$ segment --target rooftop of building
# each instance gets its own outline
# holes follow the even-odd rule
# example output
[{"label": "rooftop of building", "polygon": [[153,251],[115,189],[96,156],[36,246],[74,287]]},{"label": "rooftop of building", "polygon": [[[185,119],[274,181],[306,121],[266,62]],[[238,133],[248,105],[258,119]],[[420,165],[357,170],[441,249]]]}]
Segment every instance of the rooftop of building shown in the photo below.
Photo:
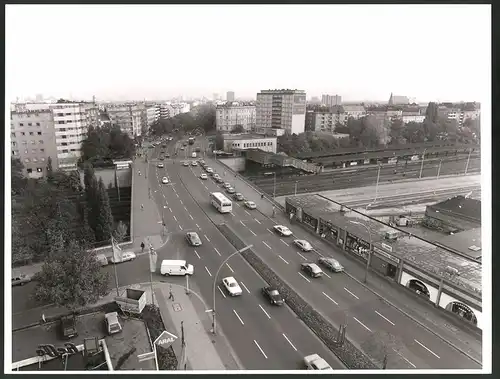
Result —
[{"label": "rooftop of building", "polygon": [[[355,221],[363,223],[370,230],[373,246],[383,250],[382,243],[391,246],[393,255],[416,265],[427,271],[446,278],[455,284],[469,291],[480,295],[482,276],[481,264],[471,259],[466,258],[428,241],[422,239],[411,234],[411,228],[407,232],[392,227],[380,221],[368,217],[358,212],[346,209],[341,212],[341,205],[320,195],[314,194],[287,197],[286,201],[294,207],[300,207],[307,213],[314,217],[318,217],[339,227],[369,242],[370,235],[364,226],[351,223]],[[396,241],[387,240],[385,236],[387,232],[395,232],[399,235]],[[447,275],[448,267],[455,268],[459,274],[453,277]]]},{"label": "rooftop of building", "polygon": [[224,134],[224,140],[247,140],[268,139],[276,139],[276,137],[274,136],[269,136],[258,134]]},{"label": "rooftop of building", "polygon": [[260,94],[271,94],[275,93],[280,94],[295,94],[299,93],[300,94],[304,94],[306,93],[305,90],[291,89],[270,89],[266,90],[262,90],[261,89]]},{"label": "rooftop of building", "polygon": [[460,195],[455,197],[448,199],[444,201],[430,206],[432,208],[436,210],[452,212],[458,214],[471,218],[480,222],[481,220],[481,201]]},{"label": "rooftop of building", "polygon": [[219,104],[215,107],[222,109],[225,108],[244,107],[255,107],[255,103],[254,102],[234,101],[232,102],[226,102],[223,104]]},{"label": "rooftop of building", "polygon": [[[149,370],[154,369],[154,360],[139,362],[137,355],[152,351],[151,341],[145,323],[138,319],[119,316],[119,320],[123,330],[116,334],[108,335],[105,329],[104,312],[98,311],[91,313],[77,316],[77,324],[78,336],[69,340],[63,340],[60,336],[60,320],[12,332],[12,356],[13,364],[32,361],[29,365],[25,365],[19,370],[64,370],[63,362],[60,358],[44,363],[40,369],[38,361],[43,360],[38,358],[36,352],[38,346],[44,344],[54,345],[56,347],[63,347],[65,342],[70,342],[78,346],[84,344],[84,340],[90,338],[96,338],[104,341],[113,369],[118,370]],[[85,370],[85,366],[82,366],[83,358],[82,354],[76,354],[68,359],[67,370]],[[116,303],[109,303],[110,311],[117,310]]]},{"label": "rooftop of building", "polygon": [[467,255],[476,260],[481,261],[482,252],[481,243],[481,227],[472,229],[460,232],[450,235],[444,236],[437,241],[438,243],[456,251],[462,254]]},{"label": "rooftop of building", "polygon": [[344,104],[343,107],[345,111],[365,111],[365,107],[362,105],[350,105]]}]

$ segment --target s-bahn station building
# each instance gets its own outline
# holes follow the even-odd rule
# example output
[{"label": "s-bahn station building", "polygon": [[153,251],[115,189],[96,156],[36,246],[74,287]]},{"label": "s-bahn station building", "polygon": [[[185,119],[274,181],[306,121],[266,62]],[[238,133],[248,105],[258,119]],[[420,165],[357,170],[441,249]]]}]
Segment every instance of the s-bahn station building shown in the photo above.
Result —
[{"label": "s-bahn station building", "polygon": [[370,269],[401,285],[432,302],[436,306],[454,313],[482,330],[482,291],[481,287],[482,277],[480,253],[480,229],[476,228],[445,237],[438,243],[428,241],[411,234],[412,227],[395,227],[346,207],[339,203],[317,194],[286,197],[285,210],[291,221],[299,223],[315,232],[332,245],[340,249],[346,254],[368,264]]}]

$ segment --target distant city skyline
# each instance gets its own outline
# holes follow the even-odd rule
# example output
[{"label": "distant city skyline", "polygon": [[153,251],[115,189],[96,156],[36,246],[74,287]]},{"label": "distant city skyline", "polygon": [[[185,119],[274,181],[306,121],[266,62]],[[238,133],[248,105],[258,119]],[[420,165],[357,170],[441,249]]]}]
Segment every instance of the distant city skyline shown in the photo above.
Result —
[{"label": "distant city skyline", "polygon": [[[259,91],[267,89],[297,89],[306,91],[308,99],[326,94],[338,94],[344,102],[362,101],[387,102],[391,93],[412,98],[418,102],[439,101],[487,101],[491,79],[491,22],[489,5],[179,5],[6,5],[6,77],[7,99],[13,102],[17,97],[34,98],[38,95],[91,100],[93,96],[102,101],[169,99],[183,94],[184,99],[205,97],[210,100],[213,93],[224,94],[233,90],[239,98],[255,98]],[[156,36],[169,36],[183,29],[182,38],[191,43],[176,45],[174,55],[158,48]],[[279,55],[272,41],[280,32],[279,18],[311,33],[294,33],[292,38],[281,38]],[[336,35],[342,42],[342,50],[330,48],[338,42],[313,37],[332,34],[330,25],[335,25]],[[231,47],[231,65],[217,58],[220,44]],[[33,59],[33,57],[47,57],[56,40],[58,54],[79,59]],[[130,46],[140,47],[139,51],[149,51],[150,60],[130,50]],[[354,20],[360,28],[352,29]],[[134,27],[130,28],[130,20],[134,20]],[[314,55],[322,60],[310,59]],[[320,53],[312,55],[306,51]]]}]

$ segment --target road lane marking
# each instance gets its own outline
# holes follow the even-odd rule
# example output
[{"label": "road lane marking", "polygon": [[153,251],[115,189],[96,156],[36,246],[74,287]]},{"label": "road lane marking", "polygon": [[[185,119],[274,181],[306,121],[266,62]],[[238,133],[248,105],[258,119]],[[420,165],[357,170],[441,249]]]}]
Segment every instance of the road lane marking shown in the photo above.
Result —
[{"label": "road lane marking", "polygon": [[261,224],[261,223],[258,219],[254,218],[257,223]]},{"label": "road lane marking", "polygon": [[414,339],[414,341],[418,343],[420,345],[425,349],[435,356],[439,359],[441,358],[435,353],[420,342],[418,340]]},{"label": "road lane marking", "polygon": [[217,286],[218,289],[223,297],[226,298],[226,295],[225,294],[220,287],[221,286]]},{"label": "road lane marking", "polygon": [[179,199],[179,196],[176,192],[176,195]]},{"label": "road lane marking", "polygon": [[183,205],[183,201],[181,199],[180,201],[181,205]]},{"label": "road lane marking", "polygon": [[161,224],[163,223],[163,221],[159,221],[156,223]]},{"label": "road lane marking", "polygon": [[201,258],[199,254],[198,254],[196,250],[194,250],[195,253],[200,260]]},{"label": "road lane marking", "polygon": [[198,229],[200,229],[199,225],[197,224],[195,224]]},{"label": "road lane marking", "polygon": [[264,241],[262,241],[268,248],[272,250],[272,248]]},{"label": "road lane marking", "polygon": [[187,209],[184,205],[184,207],[187,213],[189,211]]},{"label": "road lane marking", "polygon": [[173,213],[171,208],[169,206],[168,210],[169,208],[169,211]]},{"label": "road lane marking", "polygon": [[237,318],[238,318],[242,325],[244,325],[244,322],[243,321],[235,310],[233,308],[233,311]]},{"label": "road lane marking", "polygon": [[263,307],[259,304],[259,306],[261,309],[266,315],[269,319],[271,319],[270,315],[265,311]]},{"label": "road lane marking", "polygon": [[344,286],[344,290],[345,290],[354,297],[359,300],[359,297],[358,297],[350,291],[345,287]]},{"label": "road lane marking", "polygon": [[166,205],[168,205],[168,201],[165,201]]},{"label": "road lane marking", "polygon": [[189,216],[193,221],[194,219],[190,213]]},{"label": "road lane marking", "polygon": [[179,223],[179,227],[182,232],[183,228],[182,227]]},{"label": "road lane marking", "polygon": [[235,217],[233,216],[235,216],[232,211],[231,213],[230,211],[231,216]]},{"label": "road lane marking", "polygon": [[407,362],[412,366],[415,368],[417,367],[410,361],[400,353],[398,351],[393,348],[392,347],[393,351],[394,351],[400,356]]},{"label": "road lane marking", "polygon": [[247,226],[243,223],[244,222],[240,220],[240,223],[245,227]]},{"label": "road lane marking", "polygon": [[205,268],[210,277],[212,277],[212,275],[207,267],[205,265]]},{"label": "road lane marking", "polygon": [[176,222],[177,222],[176,216],[174,215],[173,217]]},{"label": "road lane marking", "polygon": [[235,204],[236,206],[241,207],[240,204],[236,203]]},{"label": "road lane marking", "polygon": [[226,265],[233,274],[234,272],[234,271],[228,263],[226,263]]},{"label": "road lane marking", "polygon": [[266,228],[272,235],[273,233],[269,228]]},{"label": "road lane marking", "polygon": [[207,236],[206,234],[204,235],[207,241],[210,242],[210,240]]},{"label": "road lane marking", "polygon": [[289,246],[289,244],[282,239],[280,237],[281,242],[282,242],[287,246]]},{"label": "road lane marking", "polygon": [[303,273],[298,272],[298,274],[302,277],[308,282],[309,282],[311,281],[302,274]]},{"label": "road lane marking", "polygon": [[283,332],[282,334],[287,341],[292,347],[296,352],[297,350],[297,349],[289,339]]},{"label": "road lane marking", "polygon": [[297,254],[303,258],[305,260],[307,260],[306,257],[304,257],[301,253],[297,251]]},{"label": "road lane marking", "polygon": [[356,321],[362,326],[370,332],[372,332],[371,329],[370,329],[355,317],[352,318]]},{"label": "road lane marking", "polygon": [[255,236],[257,236],[257,234],[256,234],[250,229],[248,230]]},{"label": "road lane marking", "polygon": [[214,247],[214,249],[219,256],[221,256],[221,255],[217,248]]},{"label": "road lane marking", "polygon": [[323,271],[323,274],[329,278],[331,278],[331,276],[327,274],[327,273]]},{"label": "road lane marking", "polygon": [[375,309],[375,313],[376,313],[381,317],[394,326],[396,325],[390,320],[377,311]]},{"label": "road lane marking", "polygon": [[339,304],[328,295],[324,292],[322,292],[322,294],[335,304],[337,305]]},{"label": "road lane marking", "polygon": [[259,345],[255,339],[254,342],[262,354],[267,360],[268,358],[267,356]]},{"label": "road lane marking", "polygon": [[280,256],[282,255],[279,255],[277,256],[287,264],[290,264],[282,257]]},{"label": "road lane marking", "polygon": [[250,292],[246,286],[243,282],[240,282],[247,292],[250,293]]},{"label": "road lane marking", "polygon": [[250,213],[246,210],[245,211],[250,217]]}]

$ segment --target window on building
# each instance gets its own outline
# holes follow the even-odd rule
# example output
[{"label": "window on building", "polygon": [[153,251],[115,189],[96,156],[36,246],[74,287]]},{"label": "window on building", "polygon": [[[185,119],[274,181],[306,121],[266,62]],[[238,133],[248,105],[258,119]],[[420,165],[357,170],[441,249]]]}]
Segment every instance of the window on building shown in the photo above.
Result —
[{"label": "window on building", "polygon": [[45,142],[43,140],[39,140],[39,143],[42,144]]},{"label": "window on building", "polygon": [[24,145],[27,145],[28,143],[28,142],[24,140],[25,141],[22,141],[23,146]]},{"label": "window on building", "polygon": [[32,149],[32,153],[35,154],[37,153],[37,149]]},{"label": "window on building", "polygon": [[30,160],[29,158],[25,158],[25,160],[23,160],[27,163],[31,161]]},{"label": "window on building", "polygon": [[46,149],[42,148],[41,147],[40,152],[45,152],[45,150]]},{"label": "window on building", "polygon": [[38,122],[37,121],[36,126],[40,126],[42,125]]},{"label": "window on building", "polygon": [[12,150],[12,155],[15,155],[13,156],[17,155],[17,154],[16,150]]},{"label": "window on building", "polygon": [[37,162],[38,160],[35,156],[32,160],[33,162]]},{"label": "window on building", "polygon": [[66,146],[69,144],[66,142],[62,142],[61,144],[62,146]]},{"label": "window on building", "polygon": [[37,172],[41,173],[42,171],[43,173],[43,168],[37,168]]},{"label": "window on building", "polygon": [[71,113],[65,113],[66,116],[71,116]]},{"label": "window on building", "polygon": [[24,152],[26,154],[28,154],[29,150],[27,149],[25,149]]},{"label": "window on building", "polygon": [[21,132],[21,135],[24,136],[26,135],[25,132]]},{"label": "window on building", "polygon": [[19,126],[22,127],[24,126],[24,123],[19,123]]},{"label": "window on building", "polygon": [[70,149],[71,152],[75,152],[78,150],[76,149]]},{"label": "window on building", "polygon": [[32,169],[30,168],[28,168],[27,171],[27,173],[32,173]]},{"label": "window on building", "polygon": [[64,128],[61,128],[57,130],[61,131],[65,131],[68,129]]},{"label": "window on building", "polygon": [[28,123],[28,126],[32,126],[32,123]]},{"label": "window on building", "polygon": [[67,137],[68,136],[64,135],[60,137],[63,139],[67,139]]},{"label": "window on building", "polygon": [[64,116],[64,113],[57,113],[57,116]]},{"label": "window on building", "polygon": [[65,124],[65,121],[58,121],[58,124]]},{"label": "window on building", "polygon": [[32,136],[34,135],[34,132],[29,132],[29,135]]},{"label": "window on building", "polygon": [[63,153],[68,153],[68,150],[67,149],[63,149],[62,152]]},{"label": "window on building", "polygon": [[15,132],[11,132],[11,137],[16,137],[16,133]]}]

